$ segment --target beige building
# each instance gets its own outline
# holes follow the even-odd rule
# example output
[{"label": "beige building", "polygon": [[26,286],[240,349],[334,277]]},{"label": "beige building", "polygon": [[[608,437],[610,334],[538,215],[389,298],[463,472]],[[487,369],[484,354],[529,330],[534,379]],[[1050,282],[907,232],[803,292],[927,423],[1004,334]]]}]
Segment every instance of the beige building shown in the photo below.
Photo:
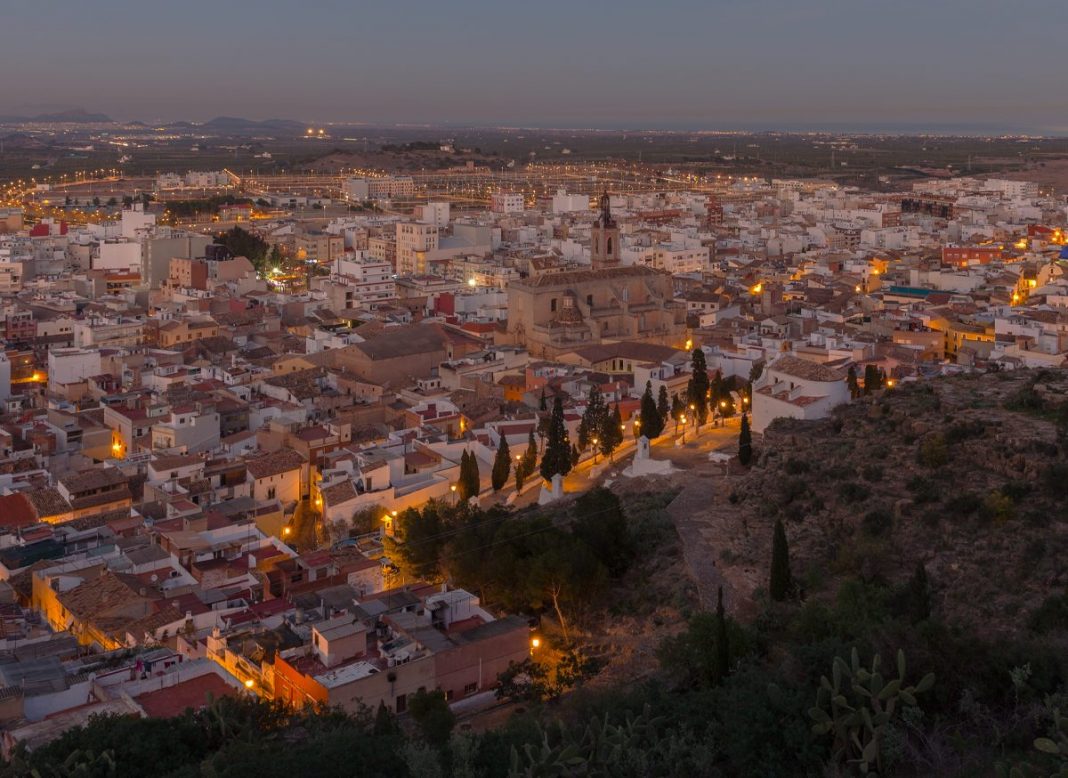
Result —
[{"label": "beige building", "polygon": [[[552,358],[582,346],[609,341],[641,341],[671,345],[677,343],[685,331],[685,307],[674,301],[673,281],[669,274],[640,266],[609,266],[598,269],[586,269],[547,274],[510,282],[507,288],[508,306],[507,341],[526,347],[533,357]],[[606,249],[608,234],[601,245]]]},{"label": "beige building", "polygon": [[397,223],[396,228],[396,265],[397,273],[401,275],[425,274],[427,267],[427,255],[438,248],[438,228],[431,224],[409,223]]},{"label": "beige building", "polygon": [[299,256],[303,256],[307,261],[322,264],[326,264],[335,261],[344,254],[344,239],[339,235],[333,235],[319,231],[311,231],[295,236],[295,248]]}]

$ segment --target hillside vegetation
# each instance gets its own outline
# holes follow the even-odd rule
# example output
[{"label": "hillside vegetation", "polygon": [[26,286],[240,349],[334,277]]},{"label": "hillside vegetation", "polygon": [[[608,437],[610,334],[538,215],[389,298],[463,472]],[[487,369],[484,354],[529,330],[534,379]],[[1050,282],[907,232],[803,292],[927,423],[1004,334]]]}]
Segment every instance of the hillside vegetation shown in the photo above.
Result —
[{"label": "hillside vegetation", "polygon": [[768,430],[758,462],[748,474],[729,485],[725,498],[709,509],[706,518],[716,540],[719,568],[743,611],[753,611],[765,586],[774,520],[782,519],[788,536],[794,576],[805,599],[820,601],[836,597],[843,582],[858,580],[881,586],[903,583],[922,564],[930,581],[933,614],[951,626],[1018,638],[1031,633],[1061,640],[1067,627],[1065,593],[1068,582],[1068,373],[1061,371],[1022,371],[958,377],[902,387],[840,409],[833,418],[816,423],[779,420]]}]

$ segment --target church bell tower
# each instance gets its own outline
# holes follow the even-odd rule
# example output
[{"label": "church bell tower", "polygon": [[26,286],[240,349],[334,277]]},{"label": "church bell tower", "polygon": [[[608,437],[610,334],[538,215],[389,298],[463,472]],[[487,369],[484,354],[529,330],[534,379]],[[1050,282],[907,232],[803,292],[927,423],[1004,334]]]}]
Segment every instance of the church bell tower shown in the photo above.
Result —
[{"label": "church bell tower", "polygon": [[600,216],[591,231],[591,251],[592,267],[596,270],[620,266],[620,249],[619,228],[611,215],[609,194],[605,190],[600,199]]}]

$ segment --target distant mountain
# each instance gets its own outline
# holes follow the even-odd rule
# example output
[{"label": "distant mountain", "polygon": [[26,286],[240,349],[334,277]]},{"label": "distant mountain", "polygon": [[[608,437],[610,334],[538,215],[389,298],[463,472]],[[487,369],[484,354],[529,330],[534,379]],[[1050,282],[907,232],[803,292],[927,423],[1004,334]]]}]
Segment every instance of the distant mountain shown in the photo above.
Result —
[{"label": "distant mountain", "polygon": [[69,110],[48,114],[44,114],[33,117],[33,121],[52,122],[87,123],[106,123],[114,121],[108,116],[101,113],[90,113],[81,108],[75,108]]},{"label": "distant mountain", "polygon": [[82,108],[74,108],[68,110],[31,116],[0,116],[0,123],[13,124],[36,122],[71,123],[109,123],[113,121],[109,116],[101,113],[90,113]]}]

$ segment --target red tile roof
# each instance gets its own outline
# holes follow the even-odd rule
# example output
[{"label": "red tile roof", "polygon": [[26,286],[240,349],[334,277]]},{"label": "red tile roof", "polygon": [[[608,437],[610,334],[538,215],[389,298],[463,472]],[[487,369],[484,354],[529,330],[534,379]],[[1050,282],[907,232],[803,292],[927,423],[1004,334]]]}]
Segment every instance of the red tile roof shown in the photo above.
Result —
[{"label": "red tile roof", "polygon": [[36,513],[32,504],[26,496],[20,493],[0,496],[0,527],[11,529],[17,529],[35,524],[37,520]]},{"label": "red tile roof", "polygon": [[188,708],[199,709],[205,707],[208,703],[207,697],[209,693],[215,698],[223,696],[236,696],[238,691],[213,672],[168,687],[139,695],[135,699],[150,717],[168,718],[180,715]]}]

